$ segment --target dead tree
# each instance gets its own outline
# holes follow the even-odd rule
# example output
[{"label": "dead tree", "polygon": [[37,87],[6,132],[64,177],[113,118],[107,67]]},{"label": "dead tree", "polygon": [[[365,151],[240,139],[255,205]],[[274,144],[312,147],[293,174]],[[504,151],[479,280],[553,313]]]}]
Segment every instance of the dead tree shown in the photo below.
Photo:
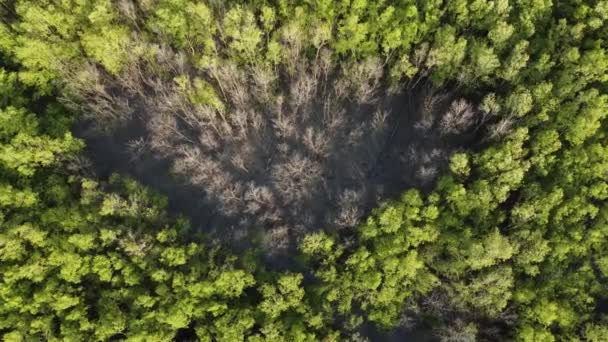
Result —
[{"label": "dead tree", "polygon": [[448,110],[441,119],[439,128],[441,133],[445,135],[450,134],[455,134],[453,135],[461,134],[471,128],[476,122],[477,114],[470,103],[463,99],[453,101]]}]

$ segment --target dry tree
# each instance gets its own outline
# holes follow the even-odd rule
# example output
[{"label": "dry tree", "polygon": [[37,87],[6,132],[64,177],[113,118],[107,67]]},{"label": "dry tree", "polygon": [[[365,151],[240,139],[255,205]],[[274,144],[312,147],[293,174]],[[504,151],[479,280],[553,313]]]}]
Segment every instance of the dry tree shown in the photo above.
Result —
[{"label": "dry tree", "polygon": [[130,104],[130,98],[122,95],[119,91],[120,87],[115,86],[115,81],[106,71],[91,63],[84,63],[80,69],[73,66],[66,67],[63,71],[66,79],[65,91],[65,95],[60,98],[61,102],[67,107],[75,111],[83,113],[85,117],[93,119],[100,123],[98,127],[113,127],[114,124],[124,122],[130,119],[133,112],[133,108]]},{"label": "dry tree", "polygon": [[147,142],[144,137],[138,137],[138,138],[131,140],[127,143],[127,147],[130,157],[130,162],[135,163],[139,162],[148,149]]},{"label": "dry tree", "polygon": [[494,140],[499,139],[507,135],[511,130],[514,122],[511,118],[507,117],[499,120],[498,122],[488,125],[488,138]]},{"label": "dry tree", "polygon": [[472,127],[475,123],[477,118],[477,114],[472,105],[462,98],[457,100],[453,101],[448,110],[441,119],[439,127],[440,132],[445,135],[449,134],[453,134],[455,135],[463,133]]},{"label": "dry tree", "polygon": [[338,202],[338,208],[336,217],[334,224],[338,227],[352,227],[356,225],[358,221],[362,214],[360,204],[363,196],[361,188],[357,191],[350,189],[346,189],[339,195]]}]

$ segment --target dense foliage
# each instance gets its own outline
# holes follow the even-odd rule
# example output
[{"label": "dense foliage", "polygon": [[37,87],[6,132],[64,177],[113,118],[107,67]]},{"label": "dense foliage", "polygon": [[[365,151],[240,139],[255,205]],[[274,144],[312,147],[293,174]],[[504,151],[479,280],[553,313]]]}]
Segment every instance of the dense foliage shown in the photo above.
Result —
[{"label": "dense foliage", "polygon": [[[421,325],[446,341],[503,340],[534,341],[605,341],[608,335],[608,146],[606,126],[608,111],[608,1],[495,0],[415,1],[208,1],[182,0],[130,1],[15,0],[1,3],[0,47],[5,59],[0,81],[0,333],[5,341],[48,340],[151,340],[298,341],[361,339],[360,328],[370,323],[380,329]],[[222,213],[238,217],[229,226],[266,225],[297,241],[296,263],[283,272],[264,267],[259,247],[237,256],[197,236],[185,220],[168,215],[165,198],[125,177],[93,180],[82,160],[83,141],[73,138],[69,128],[78,117],[92,118],[104,129],[110,130],[137,116],[149,133],[130,147],[171,158],[176,174],[205,189]],[[384,131],[396,123],[416,126],[418,137],[438,146],[462,139],[469,143],[417,155],[425,161],[442,154],[436,170],[443,171],[429,191],[398,189],[403,195],[388,200],[370,179],[376,154],[399,158],[382,147],[401,131]],[[385,200],[362,218],[370,198]],[[415,115],[395,108],[410,103]],[[407,102],[391,102],[406,97],[418,99]]]}]

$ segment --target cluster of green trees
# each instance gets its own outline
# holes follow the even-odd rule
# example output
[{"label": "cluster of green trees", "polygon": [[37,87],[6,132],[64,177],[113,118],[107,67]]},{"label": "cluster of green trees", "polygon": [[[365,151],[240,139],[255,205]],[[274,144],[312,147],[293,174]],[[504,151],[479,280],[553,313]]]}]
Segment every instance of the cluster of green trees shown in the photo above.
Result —
[{"label": "cluster of green trees", "polygon": [[[0,83],[0,333],[6,341],[24,341],[35,337],[51,340],[169,340],[181,334],[194,334],[201,340],[303,341],[342,340],[368,320],[385,329],[397,326],[411,313],[431,327],[454,333],[446,338],[534,341],[605,341],[608,335],[608,205],[608,149],[606,119],[608,112],[608,0],[533,1],[517,0],[393,1],[351,0],[206,2],[191,0],[129,1],[41,1],[15,0],[1,4],[0,47],[5,57]],[[408,91],[424,83],[459,91],[478,102],[484,148],[452,154],[448,171],[427,195],[413,189],[375,209],[351,234],[330,230],[306,235],[299,243],[298,270],[283,273],[265,270],[254,252],[237,258],[218,247],[209,247],[188,235],[187,221],[168,218],[163,197],[117,175],[105,183],[85,178],[76,166],[83,144],[68,132],[75,117],[52,99],[59,94],[66,102],[85,103],[102,78],[129,86],[137,73],[153,72],[183,91],[191,104],[209,107],[221,114],[228,110],[216,71],[226,61],[235,65],[295,68],[299,59],[316,59],[326,49],[332,51],[333,64],[377,58],[383,62],[385,87]],[[188,66],[176,73],[163,67],[166,49],[178,52]]]}]

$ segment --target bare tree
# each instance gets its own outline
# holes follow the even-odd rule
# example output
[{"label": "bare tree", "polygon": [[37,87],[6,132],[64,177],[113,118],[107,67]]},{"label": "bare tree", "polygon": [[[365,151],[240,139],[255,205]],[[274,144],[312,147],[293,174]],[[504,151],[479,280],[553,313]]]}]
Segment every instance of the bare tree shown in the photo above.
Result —
[{"label": "bare tree", "polygon": [[463,133],[474,125],[477,117],[472,105],[463,99],[453,101],[448,110],[441,119],[439,129],[442,134],[461,134]]},{"label": "bare tree", "polygon": [[127,148],[129,152],[130,156],[130,160],[132,163],[136,163],[141,159],[143,154],[148,150],[147,142],[145,138],[141,137],[132,140],[127,143]]},{"label": "bare tree", "polygon": [[508,118],[503,118],[499,121],[493,124],[489,125],[488,130],[488,139],[498,139],[503,137],[507,135],[511,130],[513,123],[512,119],[507,117]]},{"label": "bare tree", "polygon": [[343,192],[339,197],[338,202],[338,208],[337,217],[335,223],[336,227],[353,227],[357,224],[359,220],[362,215],[362,211],[360,206],[362,195],[362,190],[356,191],[348,189]]},{"label": "bare tree", "polygon": [[352,90],[352,95],[358,103],[371,103],[378,100],[377,93],[380,82],[383,72],[382,65],[378,59],[373,58],[369,58],[360,63],[345,66],[343,72],[347,79]]}]

